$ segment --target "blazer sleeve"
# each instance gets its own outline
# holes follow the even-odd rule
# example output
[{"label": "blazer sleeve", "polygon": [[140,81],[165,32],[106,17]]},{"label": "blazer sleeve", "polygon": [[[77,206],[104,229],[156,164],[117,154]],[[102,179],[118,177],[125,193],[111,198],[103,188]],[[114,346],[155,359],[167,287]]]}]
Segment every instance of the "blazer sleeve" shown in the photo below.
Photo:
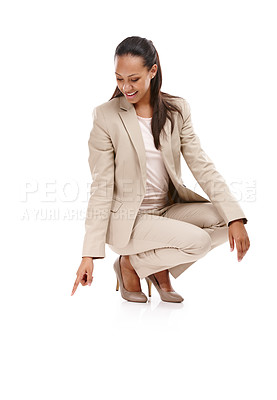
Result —
[{"label": "blazer sleeve", "polygon": [[93,125],[88,142],[89,152],[89,156],[88,160],[92,178],[92,182],[90,188],[90,196],[86,213],[85,228],[85,235],[83,243],[82,257],[88,256],[96,259],[105,257],[105,249],[106,235],[110,214],[110,210],[112,201],[114,185],[114,149],[107,127],[103,112],[99,105],[93,109]]},{"label": "blazer sleeve", "polygon": [[217,171],[214,164],[208,155],[202,149],[199,137],[195,134],[191,118],[191,112],[189,103],[184,99],[182,99],[183,114],[184,120],[180,134],[181,150],[183,156],[190,170],[202,189],[208,196],[210,200],[222,217],[228,226],[231,221],[242,218],[245,225],[247,223],[247,219],[237,200],[230,191],[229,188],[221,174]]}]

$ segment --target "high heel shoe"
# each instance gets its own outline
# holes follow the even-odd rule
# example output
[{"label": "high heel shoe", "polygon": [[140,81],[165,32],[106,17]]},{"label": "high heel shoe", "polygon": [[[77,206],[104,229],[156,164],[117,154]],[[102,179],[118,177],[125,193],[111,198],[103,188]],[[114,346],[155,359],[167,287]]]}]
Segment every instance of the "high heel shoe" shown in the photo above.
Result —
[{"label": "high heel shoe", "polygon": [[135,302],[147,302],[148,298],[147,297],[142,291],[136,292],[127,291],[124,286],[123,281],[120,265],[121,254],[115,261],[113,267],[115,271],[117,278],[116,292],[120,288],[121,295],[125,300]]},{"label": "high heel shoe", "polygon": [[162,301],[169,302],[176,302],[178,303],[183,301],[184,300],[183,297],[174,291],[172,292],[167,292],[162,289],[159,284],[154,274],[152,274],[144,278],[146,279],[148,286],[148,294],[150,298],[151,296],[151,290],[152,282],[159,294]]}]

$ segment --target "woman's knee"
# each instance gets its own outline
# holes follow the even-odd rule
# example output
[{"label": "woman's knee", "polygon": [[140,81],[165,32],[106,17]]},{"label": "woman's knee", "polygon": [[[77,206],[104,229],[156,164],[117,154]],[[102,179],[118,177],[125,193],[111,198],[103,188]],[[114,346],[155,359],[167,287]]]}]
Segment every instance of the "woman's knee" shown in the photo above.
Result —
[{"label": "woman's knee", "polygon": [[226,224],[223,217],[221,216],[214,205],[209,203],[210,204],[206,204],[206,207],[207,209],[205,213],[205,218],[204,227],[208,228],[209,227],[222,227]]},{"label": "woman's knee", "polygon": [[210,250],[212,245],[212,241],[210,235],[205,231],[203,229],[201,235],[199,235],[199,243],[198,241],[199,249],[200,253],[204,255],[205,254]]},{"label": "woman's knee", "polygon": [[212,242],[210,235],[204,230],[203,231],[200,227],[196,234],[192,235],[190,239],[191,239],[191,244],[189,248],[185,246],[182,250],[187,253],[188,251],[190,254],[194,254],[199,256],[203,256],[211,250]]}]

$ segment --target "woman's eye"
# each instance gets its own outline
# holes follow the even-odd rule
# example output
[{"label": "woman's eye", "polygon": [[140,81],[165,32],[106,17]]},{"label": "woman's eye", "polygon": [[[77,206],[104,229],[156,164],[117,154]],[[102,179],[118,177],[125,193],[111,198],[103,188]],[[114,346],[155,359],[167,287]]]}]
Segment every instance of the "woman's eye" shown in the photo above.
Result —
[{"label": "woman's eye", "polygon": [[[139,80],[139,78],[135,79],[130,81],[135,82]],[[124,79],[117,78],[118,81],[122,81]]]}]

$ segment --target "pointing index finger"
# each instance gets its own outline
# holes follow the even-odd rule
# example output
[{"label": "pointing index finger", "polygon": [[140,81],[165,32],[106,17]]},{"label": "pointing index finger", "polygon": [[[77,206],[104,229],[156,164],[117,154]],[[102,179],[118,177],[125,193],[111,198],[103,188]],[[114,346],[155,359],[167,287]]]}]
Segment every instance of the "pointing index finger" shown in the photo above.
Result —
[{"label": "pointing index finger", "polygon": [[77,276],[76,280],[75,280],[71,295],[72,296],[75,292],[80,282],[80,276]]}]

